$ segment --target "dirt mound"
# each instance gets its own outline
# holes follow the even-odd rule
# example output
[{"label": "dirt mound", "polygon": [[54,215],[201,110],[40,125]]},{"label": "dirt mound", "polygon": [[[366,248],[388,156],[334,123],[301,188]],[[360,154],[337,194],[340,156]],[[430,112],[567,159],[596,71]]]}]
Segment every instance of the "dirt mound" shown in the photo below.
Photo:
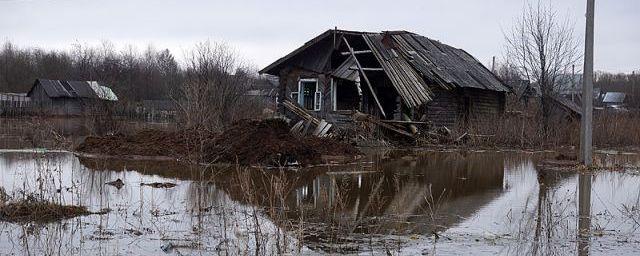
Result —
[{"label": "dirt mound", "polygon": [[321,163],[321,155],[340,155],[353,156],[358,154],[358,150],[353,146],[331,139],[312,137],[299,138],[292,135],[286,122],[279,119],[270,119],[266,120],[243,120],[236,123],[227,129],[206,149],[209,159],[223,162],[238,163],[245,165],[255,164],[280,165],[296,162],[303,164]]},{"label": "dirt mound", "polygon": [[213,140],[216,134],[210,134],[198,133],[194,131],[186,130],[173,132],[156,130],[144,130],[130,135],[120,134],[111,135],[103,137],[87,137],[84,142],[77,147],[75,151],[94,154],[103,154],[117,156],[131,155],[150,156],[162,156],[182,158],[188,155],[192,152],[196,152],[199,147],[200,143],[206,143]]}]

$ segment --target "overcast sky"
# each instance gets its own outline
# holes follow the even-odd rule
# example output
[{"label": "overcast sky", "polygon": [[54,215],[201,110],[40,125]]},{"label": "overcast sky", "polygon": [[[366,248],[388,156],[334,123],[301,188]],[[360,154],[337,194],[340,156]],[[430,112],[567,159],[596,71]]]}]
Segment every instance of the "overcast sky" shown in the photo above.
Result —
[{"label": "overcast sky", "polygon": [[[0,0],[0,40],[9,40],[21,46],[35,46],[43,48],[68,49],[73,42],[98,44],[103,40],[108,40],[120,47],[130,43],[143,50],[148,43],[159,49],[169,48],[178,58],[196,43],[206,40],[226,42],[234,47],[241,55],[261,68],[293,50],[320,33],[336,26],[341,29],[374,31],[393,30],[405,30],[414,32],[466,50],[485,64],[489,64],[493,56],[502,57],[504,43],[503,30],[508,30],[515,17],[521,13],[524,0],[405,0],[364,1],[335,0],[313,1],[244,0],[210,1],[121,0],[99,1],[64,0]],[[596,0],[595,69],[615,72],[627,72],[640,69],[640,0]],[[576,36],[584,42],[584,31],[586,0],[552,0],[554,6],[562,16],[568,16],[576,24]]]}]

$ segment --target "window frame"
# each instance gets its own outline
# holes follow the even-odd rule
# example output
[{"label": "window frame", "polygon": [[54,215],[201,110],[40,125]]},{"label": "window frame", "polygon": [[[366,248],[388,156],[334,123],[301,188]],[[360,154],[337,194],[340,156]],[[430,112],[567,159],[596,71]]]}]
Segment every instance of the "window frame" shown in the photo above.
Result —
[{"label": "window frame", "polygon": [[[303,83],[314,82],[316,86],[315,87],[315,91],[313,94],[313,110],[309,110],[316,112],[321,110],[322,106],[322,92],[318,89],[320,89],[319,82],[318,78],[300,78],[298,81],[298,89],[297,94],[298,96],[297,103],[304,108],[304,94],[302,85]],[[320,95],[318,99],[317,97],[318,93]]]}]

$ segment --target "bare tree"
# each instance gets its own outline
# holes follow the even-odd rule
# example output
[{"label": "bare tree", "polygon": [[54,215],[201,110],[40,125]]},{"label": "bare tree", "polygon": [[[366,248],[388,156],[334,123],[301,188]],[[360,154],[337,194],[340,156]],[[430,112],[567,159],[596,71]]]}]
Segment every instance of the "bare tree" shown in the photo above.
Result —
[{"label": "bare tree", "polygon": [[534,85],[538,86],[541,98],[540,103],[545,133],[548,129],[554,96],[562,84],[566,84],[573,67],[580,60],[579,49],[579,44],[574,35],[574,30],[572,24],[568,19],[562,20],[550,3],[546,4],[538,0],[534,3],[527,1],[521,17],[517,19],[511,31],[504,33],[506,41],[506,60],[509,65],[515,67],[520,77],[528,80]]},{"label": "bare tree", "polygon": [[250,99],[244,96],[247,90],[256,79],[255,72],[244,63],[226,44],[207,42],[196,44],[194,49],[187,54],[185,78],[178,103],[184,114],[184,120],[189,127],[208,129],[216,129],[239,119],[248,117],[250,112],[256,111]]}]

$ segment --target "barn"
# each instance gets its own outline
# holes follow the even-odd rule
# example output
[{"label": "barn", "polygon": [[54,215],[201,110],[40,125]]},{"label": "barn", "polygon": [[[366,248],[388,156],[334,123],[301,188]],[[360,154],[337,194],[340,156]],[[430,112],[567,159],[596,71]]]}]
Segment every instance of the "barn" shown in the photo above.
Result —
[{"label": "barn", "polygon": [[27,94],[27,96],[31,99],[33,111],[40,114],[58,116],[74,116],[104,114],[110,106],[119,99],[109,87],[101,85],[97,82],[93,81],[71,81],[59,80],[37,79]]},{"label": "barn", "polygon": [[437,126],[451,127],[463,124],[471,120],[486,120],[486,116],[493,116],[504,112],[506,93],[512,91],[489,70],[467,52],[417,34],[405,31],[367,32],[339,30],[333,28],[312,39],[304,45],[266,67],[260,73],[279,77],[278,96],[279,112],[287,114],[287,109],[282,106],[284,101],[293,102],[319,118],[334,122],[343,119],[356,111],[362,112],[376,116],[383,120],[395,120],[403,122],[427,121]]}]

